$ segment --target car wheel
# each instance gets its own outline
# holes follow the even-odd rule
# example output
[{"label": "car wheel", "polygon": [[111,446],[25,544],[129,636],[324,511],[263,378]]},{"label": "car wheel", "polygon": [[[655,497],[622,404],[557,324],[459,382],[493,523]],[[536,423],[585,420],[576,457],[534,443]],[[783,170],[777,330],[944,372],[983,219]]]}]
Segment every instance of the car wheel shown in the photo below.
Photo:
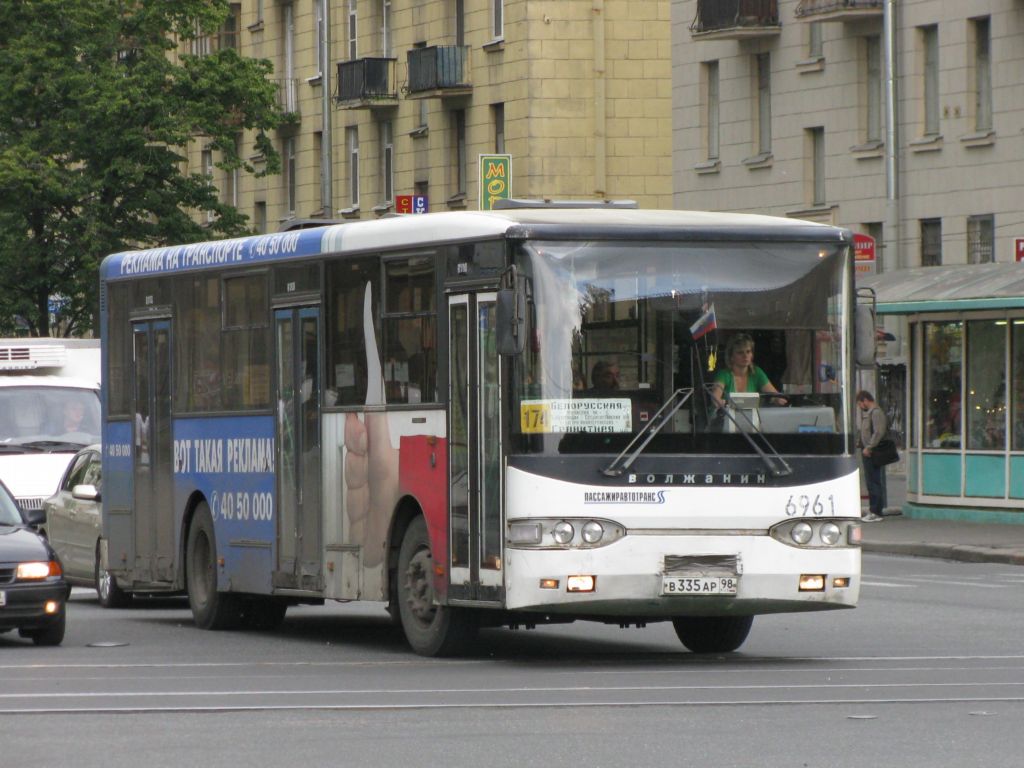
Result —
[{"label": "car wheel", "polygon": [[107,570],[100,571],[99,552],[97,548],[94,570],[94,580],[99,604],[105,608],[118,608],[126,606],[132,602],[132,594],[123,590],[117,585],[116,578]]},{"label": "car wheel", "polygon": [[218,582],[215,533],[211,514],[207,502],[201,502],[197,507],[189,530],[186,557],[186,575],[189,601],[195,624],[202,629],[222,630],[236,628],[241,621],[241,604],[238,595],[218,591]]},{"label": "car wheel", "polygon": [[66,622],[66,606],[62,606],[58,616],[46,627],[22,633],[30,638],[36,646],[56,646],[61,644],[65,636]]},{"label": "car wheel", "polygon": [[403,629],[409,644],[416,653],[426,656],[448,656],[466,652],[477,635],[478,623],[473,612],[437,604],[433,587],[434,571],[432,553],[425,521],[421,516],[413,521],[405,532],[399,554],[397,573],[397,591],[399,612]]}]

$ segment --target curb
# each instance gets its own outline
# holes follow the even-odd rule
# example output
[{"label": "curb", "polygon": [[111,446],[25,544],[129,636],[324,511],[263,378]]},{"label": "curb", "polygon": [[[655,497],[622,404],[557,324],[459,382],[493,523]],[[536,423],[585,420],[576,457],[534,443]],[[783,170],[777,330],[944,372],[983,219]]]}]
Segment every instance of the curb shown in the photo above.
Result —
[{"label": "curb", "polygon": [[997,548],[984,546],[968,545],[886,542],[888,543],[872,543],[862,542],[861,551],[884,554],[893,554],[937,558],[963,562],[988,563],[997,563],[1024,566],[1024,552],[1018,549]]}]

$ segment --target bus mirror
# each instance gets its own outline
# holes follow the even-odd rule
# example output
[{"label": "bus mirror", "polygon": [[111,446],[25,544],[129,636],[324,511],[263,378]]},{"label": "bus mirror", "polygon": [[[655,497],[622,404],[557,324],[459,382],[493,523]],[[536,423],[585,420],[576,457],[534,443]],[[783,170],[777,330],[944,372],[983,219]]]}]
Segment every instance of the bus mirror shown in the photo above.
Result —
[{"label": "bus mirror", "polygon": [[875,316],[871,306],[864,304],[856,305],[854,328],[854,348],[856,365],[863,367],[873,367],[876,362],[876,343]]},{"label": "bus mirror", "polygon": [[497,328],[497,352],[502,355],[517,355],[522,353],[525,345],[525,296],[522,291],[511,288],[505,288],[498,291],[497,296],[496,316]]}]

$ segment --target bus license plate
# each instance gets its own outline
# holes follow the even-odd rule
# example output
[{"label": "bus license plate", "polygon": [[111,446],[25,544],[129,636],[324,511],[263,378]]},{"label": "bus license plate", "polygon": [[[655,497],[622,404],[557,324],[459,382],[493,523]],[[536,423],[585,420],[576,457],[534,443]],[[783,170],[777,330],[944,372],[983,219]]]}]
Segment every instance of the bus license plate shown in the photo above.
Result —
[{"label": "bus license plate", "polygon": [[737,595],[738,578],[734,576],[728,577],[663,577],[662,595]]}]

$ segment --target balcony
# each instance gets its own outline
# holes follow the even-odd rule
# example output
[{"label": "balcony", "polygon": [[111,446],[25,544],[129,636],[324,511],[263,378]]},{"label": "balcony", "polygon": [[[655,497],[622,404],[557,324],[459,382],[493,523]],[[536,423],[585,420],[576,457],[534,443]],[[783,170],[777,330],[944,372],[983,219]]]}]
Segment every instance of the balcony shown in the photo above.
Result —
[{"label": "balcony", "polygon": [[778,0],[698,0],[696,17],[690,26],[693,39],[749,39],[776,36],[781,32],[778,9]]},{"label": "balcony", "polygon": [[800,0],[795,10],[795,16],[799,21],[814,22],[818,21],[833,22],[847,22],[873,18],[880,18],[884,15],[883,0]]},{"label": "balcony", "polygon": [[277,88],[277,103],[281,110],[288,115],[297,117],[299,113],[298,80],[294,78],[282,78],[275,81]]},{"label": "balcony", "polygon": [[338,78],[338,91],[336,97],[337,105],[344,109],[367,109],[395,107],[398,103],[398,97],[395,74],[396,68],[396,58],[374,58],[370,57],[344,62],[339,62],[337,66]]},{"label": "balcony", "polygon": [[466,46],[433,46],[409,50],[407,55],[408,69],[408,95],[412,98],[439,98],[468,95],[472,92],[472,85],[470,81],[470,48]]}]

